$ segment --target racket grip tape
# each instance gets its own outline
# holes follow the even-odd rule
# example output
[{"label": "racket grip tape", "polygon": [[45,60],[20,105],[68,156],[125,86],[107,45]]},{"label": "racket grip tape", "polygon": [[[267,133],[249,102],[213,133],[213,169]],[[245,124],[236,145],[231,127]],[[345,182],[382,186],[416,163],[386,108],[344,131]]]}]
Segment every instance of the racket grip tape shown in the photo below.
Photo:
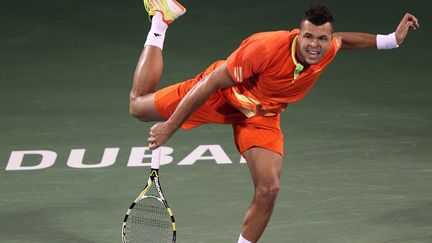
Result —
[{"label": "racket grip tape", "polygon": [[153,169],[157,169],[155,170],[159,169],[160,165],[160,161],[162,153],[162,148],[160,147],[152,151],[151,168]]}]

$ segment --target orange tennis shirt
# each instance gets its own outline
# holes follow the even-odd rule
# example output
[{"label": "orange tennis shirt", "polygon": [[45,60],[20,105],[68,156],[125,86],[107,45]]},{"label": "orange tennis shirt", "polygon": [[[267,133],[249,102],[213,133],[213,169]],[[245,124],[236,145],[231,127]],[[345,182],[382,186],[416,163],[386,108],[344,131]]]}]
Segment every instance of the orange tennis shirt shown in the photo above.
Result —
[{"label": "orange tennis shirt", "polygon": [[232,79],[236,82],[234,86],[218,90],[198,109],[185,121],[181,128],[188,129],[207,123],[233,124],[234,133],[236,146],[241,153],[252,147],[262,147],[283,155],[283,137],[280,127],[280,118],[279,113],[283,111],[288,104],[301,100],[319,77],[325,68],[334,58],[340,46],[336,38],[333,38],[327,51],[319,62],[302,70],[296,59],[296,44],[300,30],[296,29],[291,31],[279,31],[258,33],[244,40],[239,47],[227,59],[215,62],[204,71],[192,79],[172,85],[156,92],[155,97],[155,105],[160,114],[167,119],[173,114],[178,104],[189,91],[201,80],[225,62]]},{"label": "orange tennis shirt", "polygon": [[[278,31],[257,33],[244,40],[238,49],[233,52],[226,60],[227,67],[231,76],[237,84],[232,87],[223,89],[219,91],[228,103],[240,110],[246,117],[251,117],[256,115],[273,116],[283,111],[288,104],[301,100],[312,86],[321,74],[326,66],[333,60],[340,46],[336,38],[332,38],[331,45],[321,60],[316,64],[308,67],[301,71],[296,69],[298,63],[296,59],[296,44],[300,29],[295,29],[291,31]],[[209,69],[213,69],[220,65],[223,62],[213,64]]]}]

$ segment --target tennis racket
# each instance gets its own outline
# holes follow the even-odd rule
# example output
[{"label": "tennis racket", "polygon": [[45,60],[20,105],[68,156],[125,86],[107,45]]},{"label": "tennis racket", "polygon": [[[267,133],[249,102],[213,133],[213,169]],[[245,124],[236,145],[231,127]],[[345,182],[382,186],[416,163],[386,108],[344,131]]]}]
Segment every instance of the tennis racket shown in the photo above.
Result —
[{"label": "tennis racket", "polygon": [[159,168],[160,162],[161,148],[152,151],[152,156],[151,169],[147,184],[144,189],[129,207],[124,218],[122,226],[122,243],[176,243],[176,225],[173,213],[166,200],[160,185]]}]

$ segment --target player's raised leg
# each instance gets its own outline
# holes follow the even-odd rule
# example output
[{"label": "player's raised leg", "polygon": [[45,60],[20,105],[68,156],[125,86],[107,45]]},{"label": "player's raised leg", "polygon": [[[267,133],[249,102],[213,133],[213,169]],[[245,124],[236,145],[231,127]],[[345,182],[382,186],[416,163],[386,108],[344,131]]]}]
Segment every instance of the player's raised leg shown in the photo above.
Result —
[{"label": "player's raised leg", "polygon": [[271,217],[280,185],[280,177],[282,169],[282,155],[267,149],[259,147],[254,147],[242,153],[246,160],[250,170],[255,188],[254,196],[245,216],[241,235],[238,242],[243,243],[257,242],[264,231]]},{"label": "player's raised leg", "polygon": [[133,80],[132,89],[130,95],[130,111],[131,115],[143,121],[163,120],[163,118],[158,113],[154,104],[154,93],[162,75],[163,65],[163,61],[162,52],[165,35],[168,25],[172,23],[177,18],[185,13],[186,9],[174,0],[144,0],[144,5],[152,22],[143,50],[138,61]]}]

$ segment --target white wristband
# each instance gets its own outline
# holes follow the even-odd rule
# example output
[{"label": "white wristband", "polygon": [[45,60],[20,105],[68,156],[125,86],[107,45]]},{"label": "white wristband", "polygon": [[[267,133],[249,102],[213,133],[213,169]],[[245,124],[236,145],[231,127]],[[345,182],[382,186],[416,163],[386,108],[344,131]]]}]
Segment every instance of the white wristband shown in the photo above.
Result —
[{"label": "white wristband", "polygon": [[394,32],[387,35],[383,35],[379,34],[376,36],[377,49],[389,49],[398,48],[399,46],[397,43],[396,36],[395,32]]}]

